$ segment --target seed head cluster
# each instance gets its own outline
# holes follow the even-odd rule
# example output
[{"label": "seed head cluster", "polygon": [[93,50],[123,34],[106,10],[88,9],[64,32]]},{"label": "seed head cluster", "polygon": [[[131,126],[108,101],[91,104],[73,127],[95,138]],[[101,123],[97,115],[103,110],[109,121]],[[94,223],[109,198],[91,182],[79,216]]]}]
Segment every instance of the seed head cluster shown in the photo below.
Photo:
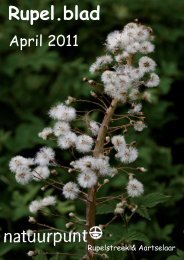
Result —
[{"label": "seed head cluster", "polygon": [[[125,26],[123,30],[110,33],[107,37],[105,45],[106,49],[106,54],[98,58],[91,66],[89,70],[95,77],[99,77],[100,85],[104,85],[102,95],[106,98],[100,103],[101,107],[108,100],[105,106],[106,110],[104,114],[108,113],[107,103],[113,100],[117,100],[119,106],[126,103],[126,110],[124,118],[129,119],[129,124],[118,127],[114,132],[115,127],[106,126],[108,136],[106,136],[103,146],[103,151],[99,156],[95,156],[94,150],[99,140],[99,134],[104,126],[100,122],[96,121],[91,118],[86,122],[86,132],[74,126],[81,119],[81,115],[74,106],[77,99],[70,97],[63,103],[59,103],[52,107],[49,112],[49,116],[52,121],[52,125],[43,129],[38,136],[44,140],[50,139],[55,140],[58,150],[65,152],[67,150],[72,153],[74,159],[65,168],[69,175],[68,182],[62,183],[62,175],[60,176],[61,180],[62,194],[67,199],[73,200],[79,198],[84,195],[85,190],[96,186],[97,188],[109,183],[110,179],[114,178],[118,174],[122,174],[121,170],[128,164],[132,164],[138,159],[138,150],[135,142],[129,143],[126,134],[129,126],[136,131],[141,132],[147,127],[144,121],[143,112],[143,100],[150,100],[149,92],[145,90],[159,85],[159,77],[156,73],[156,64],[154,60],[146,55],[154,51],[152,30],[150,28],[138,23],[130,23]],[[52,169],[59,166],[56,154],[53,148],[44,146],[36,154],[34,158],[25,158],[22,156],[16,156],[12,158],[9,164],[10,170],[15,174],[15,178],[18,183],[25,185],[33,181],[37,182],[42,181],[49,180]],[[130,174],[128,174],[127,186],[123,188],[127,197],[136,197],[142,195],[144,191],[143,184]],[[29,207],[30,213],[35,213],[44,207],[56,204],[56,198],[52,196],[48,196],[43,199],[32,201]],[[117,214],[123,214],[124,210],[124,203],[118,203],[114,213]],[[97,95],[93,93],[93,98]]]}]

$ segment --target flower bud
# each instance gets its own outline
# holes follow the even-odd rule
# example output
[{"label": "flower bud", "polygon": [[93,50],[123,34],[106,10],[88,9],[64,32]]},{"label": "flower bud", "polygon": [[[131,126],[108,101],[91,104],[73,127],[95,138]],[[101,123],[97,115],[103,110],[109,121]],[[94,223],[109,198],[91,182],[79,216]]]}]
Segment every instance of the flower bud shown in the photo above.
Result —
[{"label": "flower bud", "polygon": [[75,217],[75,214],[72,212],[70,212],[69,215],[69,217]]},{"label": "flower bud", "polygon": [[104,182],[102,183],[106,184],[109,183],[109,179],[104,179]]},{"label": "flower bud", "polygon": [[31,257],[36,256],[37,255],[36,251],[31,251],[31,250],[27,252],[27,255]]},{"label": "flower bud", "polygon": [[72,222],[68,222],[67,224],[66,222],[66,226],[65,224],[66,228],[69,228],[73,226],[75,224]]},{"label": "flower bud", "polygon": [[28,222],[34,224],[36,223],[36,219],[33,217],[29,216]]}]

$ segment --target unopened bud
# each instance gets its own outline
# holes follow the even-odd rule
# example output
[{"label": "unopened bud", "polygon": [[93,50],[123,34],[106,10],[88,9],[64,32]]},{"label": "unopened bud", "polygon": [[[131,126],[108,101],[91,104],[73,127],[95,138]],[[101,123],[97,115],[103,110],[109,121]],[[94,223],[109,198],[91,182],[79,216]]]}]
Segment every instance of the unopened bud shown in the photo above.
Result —
[{"label": "unopened bud", "polygon": [[89,80],[88,82],[89,84],[94,86],[95,84],[96,86],[96,82],[93,80]]},{"label": "unopened bud", "polygon": [[27,255],[31,257],[34,256],[38,255],[37,254],[37,252],[35,251],[28,251]]},{"label": "unopened bud", "polygon": [[141,172],[146,172],[148,170],[143,167],[137,167],[137,170]]},{"label": "unopened bud", "polygon": [[104,259],[109,259],[108,255],[104,253],[105,254],[101,254],[101,257]]},{"label": "unopened bud", "polygon": [[65,227],[66,225],[66,228],[68,228],[72,227],[74,223],[73,222],[70,222],[66,223]]},{"label": "unopened bud", "polygon": [[28,231],[27,229],[26,235],[28,236],[32,236],[34,233],[34,231],[30,229]]},{"label": "unopened bud", "polygon": [[71,161],[70,164],[72,166],[76,163],[73,161]]},{"label": "unopened bud", "polygon": [[118,203],[117,203],[116,207],[119,208],[120,206],[120,208],[124,206],[124,203],[122,202]]},{"label": "unopened bud", "polygon": [[83,82],[87,82],[88,80],[85,76],[83,79]]},{"label": "unopened bud", "polygon": [[114,210],[114,214],[118,215],[116,214],[122,214],[124,211],[124,209],[120,207],[118,207]]},{"label": "unopened bud", "polygon": [[28,222],[34,224],[36,223],[36,219],[33,217],[29,216]]},{"label": "unopened bud", "polygon": [[76,100],[76,98],[74,98],[70,96],[69,96],[67,100],[64,102],[68,105],[70,105],[70,104],[75,102]]},{"label": "unopened bud", "polygon": [[96,98],[97,96],[98,95],[94,92],[92,91],[90,92],[91,96],[92,96]]},{"label": "unopened bud", "polygon": [[103,230],[104,226],[105,225],[99,224],[101,225],[98,225],[101,230]]},{"label": "unopened bud", "polygon": [[129,175],[129,180],[130,180],[134,179],[134,175],[135,174],[131,173]]},{"label": "unopened bud", "polygon": [[109,136],[106,136],[105,140],[107,141],[105,142],[110,142],[110,140],[111,140]]},{"label": "unopened bud", "polygon": [[47,189],[48,185],[43,186],[41,187],[41,191],[45,191]]},{"label": "unopened bud", "polygon": [[151,93],[150,93],[146,91],[145,91],[142,96],[142,99],[150,103],[152,102],[151,97]]},{"label": "unopened bud", "polygon": [[109,179],[104,179],[104,182],[102,183],[106,184],[109,183]]},{"label": "unopened bud", "polygon": [[51,174],[54,176],[57,176],[58,174],[56,170],[51,170]]},{"label": "unopened bud", "polygon": [[70,212],[69,215],[69,217],[75,217],[75,214],[72,212]]}]

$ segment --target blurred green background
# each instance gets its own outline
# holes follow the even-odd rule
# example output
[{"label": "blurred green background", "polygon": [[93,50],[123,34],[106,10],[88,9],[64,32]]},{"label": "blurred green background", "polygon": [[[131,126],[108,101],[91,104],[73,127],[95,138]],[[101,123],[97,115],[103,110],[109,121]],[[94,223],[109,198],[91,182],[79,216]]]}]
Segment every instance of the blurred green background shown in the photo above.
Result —
[{"label": "blurred green background", "polygon": [[[154,57],[158,65],[158,71],[161,78],[160,88],[152,90],[152,104],[147,104],[144,109],[147,119],[148,129],[142,133],[131,137],[137,139],[140,147],[140,164],[149,170],[141,179],[145,186],[145,193],[156,191],[171,196],[167,202],[150,210],[151,221],[137,217],[133,222],[133,227],[147,234],[150,244],[161,244],[176,245],[177,249],[183,250],[184,234],[184,226],[183,222],[184,216],[184,187],[183,146],[184,142],[183,133],[183,115],[184,49],[183,45],[184,35],[184,0],[104,0],[66,1],[32,0],[16,1],[0,0],[0,6],[0,140],[0,213],[1,235],[5,232],[18,232],[31,227],[27,222],[29,214],[27,206],[31,200],[35,199],[40,187],[39,185],[30,185],[23,187],[17,184],[8,168],[8,162],[12,156],[19,154],[26,156],[33,156],[35,152],[44,142],[37,137],[37,133],[48,124],[47,112],[51,105],[58,101],[62,101],[69,95],[80,97],[89,97],[89,88],[81,81],[84,76],[89,76],[88,66],[94,61],[95,57],[101,54],[104,48],[103,44],[108,33],[114,30],[121,29],[127,23],[137,18],[141,22],[152,27],[154,32],[156,49]],[[8,6],[12,4],[24,9],[47,9],[51,3],[56,5],[57,16],[62,13],[63,5],[67,4],[68,8],[73,8],[74,4],[79,4],[79,8],[91,10],[95,8],[97,4],[101,4],[101,21],[95,21],[41,22],[37,22],[32,26],[25,22],[13,21],[8,21]],[[15,34],[21,37],[32,37],[41,33],[46,36],[51,34],[78,35],[79,41],[79,47],[58,47],[48,48],[47,43],[41,48],[26,48],[21,52],[15,47],[9,47],[10,40]],[[28,245],[4,245],[1,236],[0,259],[26,259],[25,253],[32,247]],[[168,257],[175,253],[159,252],[136,253],[136,259],[184,259],[182,252],[178,251],[178,256]],[[64,214],[73,209],[73,204],[64,202],[61,207]],[[55,219],[51,224],[58,226],[59,219]],[[118,187],[117,183],[112,183],[109,189]],[[68,247],[68,251],[76,249]],[[55,259],[65,259],[63,258],[51,258]],[[48,259],[43,257],[38,259]]]}]

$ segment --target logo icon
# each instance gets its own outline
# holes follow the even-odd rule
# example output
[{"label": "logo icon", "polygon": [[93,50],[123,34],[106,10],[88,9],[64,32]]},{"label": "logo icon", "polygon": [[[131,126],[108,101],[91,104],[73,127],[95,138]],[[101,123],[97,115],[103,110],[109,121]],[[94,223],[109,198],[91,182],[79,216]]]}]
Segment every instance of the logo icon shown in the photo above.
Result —
[{"label": "logo icon", "polygon": [[102,236],[102,230],[99,226],[95,226],[91,228],[89,232],[90,235],[92,239],[96,240],[101,238]]}]

